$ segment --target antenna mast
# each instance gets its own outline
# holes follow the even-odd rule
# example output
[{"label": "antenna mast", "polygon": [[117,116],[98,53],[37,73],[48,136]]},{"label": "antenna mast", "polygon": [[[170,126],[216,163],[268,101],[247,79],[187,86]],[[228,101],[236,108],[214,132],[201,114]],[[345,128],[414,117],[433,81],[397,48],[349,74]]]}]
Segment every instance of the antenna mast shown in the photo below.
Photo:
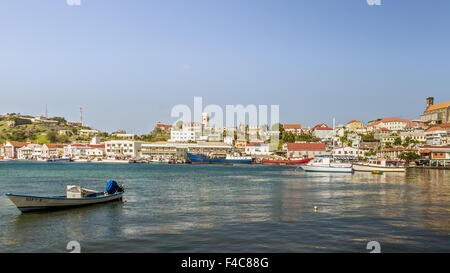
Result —
[{"label": "antenna mast", "polygon": [[80,123],[82,127],[83,125],[83,109],[84,108],[80,107]]}]

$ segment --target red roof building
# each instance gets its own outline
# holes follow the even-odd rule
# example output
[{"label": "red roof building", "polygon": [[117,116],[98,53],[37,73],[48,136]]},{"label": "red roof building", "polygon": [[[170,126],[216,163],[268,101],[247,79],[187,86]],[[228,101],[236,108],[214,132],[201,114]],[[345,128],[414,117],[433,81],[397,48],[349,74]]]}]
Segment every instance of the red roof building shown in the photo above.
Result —
[{"label": "red roof building", "polygon": [[286,146],[288,158],[311,158],[317,155],[322,155],[326,154],[326,147],[325,143],[287,143]]}]

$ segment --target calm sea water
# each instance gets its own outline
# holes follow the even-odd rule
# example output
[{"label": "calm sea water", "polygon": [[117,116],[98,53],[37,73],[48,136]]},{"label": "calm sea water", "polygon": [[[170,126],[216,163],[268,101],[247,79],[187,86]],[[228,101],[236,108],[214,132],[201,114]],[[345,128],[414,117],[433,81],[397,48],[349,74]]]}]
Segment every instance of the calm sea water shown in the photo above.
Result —
[{"label": "calm sea water", "polygon": [[406,174],[394,174],[374,175],[369,173],[343,174],[326,174],[306,173],[293,167],[256,165],[242,166],[120,164],[0,162],[0,192],[40,195],[64,195],[66,185],[76,184],[93,189],[103,190],[108,179],[114,179],[126,186],[125,203],[118,202],[55,212],[23,214],[3,195],[0,199],[0,252],[69,252],[66,248],[68,242],[74,240],[80,242],[82,252],[369,252],[366,248],[367,242],[375,240],[380,243],[382,252],[450,252],[450,171],[436,170],[408,170]]}]

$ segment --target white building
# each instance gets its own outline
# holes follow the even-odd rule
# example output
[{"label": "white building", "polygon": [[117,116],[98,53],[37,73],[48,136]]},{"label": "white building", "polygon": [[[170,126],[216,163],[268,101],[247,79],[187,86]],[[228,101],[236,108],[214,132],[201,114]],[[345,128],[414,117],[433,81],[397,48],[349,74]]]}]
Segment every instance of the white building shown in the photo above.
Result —
[{"label": "white building", "polygon": [[245,154],[250,155],[255,155],[266,156],[271,154],[269,151],[269,144],[265,144],[247,143],[245,147]]},{"label": "white building", "polygon": [[202,134],[202,124],[197,122],[189,122],[187,123],[183,123],[182,128],[178,128],[175,126],[171,128],[171,137],[168,142],[182,142],[195,141],[200,140],[200,138]]},{"label": "white building", "polygon": [[342,147],[333,149],[332,151],[332,155],[337,158],[348,159],[355,159],[358,157],[364,157],[364,151],[358,148],[348,146],[346,147]]},{"label": "white building", "polygon": [[399,134],[403,143],[408,136],[411,140],[415,140],[421,142],[426,142],[426,135],[423,129],[416,129],[418,130],[410,131],[403,131],[399,133]]},{"label": "white building", "polygon": [[118,157],[135,158],[140,156],[142,142],[138,141],[122,140],[111,140],[113,141],[109,141],[105,142],[105,151],[107,156],[110,157]]},{"label": "white building", "polygon": [[64,147],[67,145],[59,144],[44,144],[42,147],[42,158],[59,158],[64,156]]},{"label": "white building", "polygon": [[385,128],[391,131],[399,131],[405,129],[411,121],[397,117],[391,117],[389,118],[384,118],[380,120],[370,124],[367,129],[370,131],[377,129]]}]

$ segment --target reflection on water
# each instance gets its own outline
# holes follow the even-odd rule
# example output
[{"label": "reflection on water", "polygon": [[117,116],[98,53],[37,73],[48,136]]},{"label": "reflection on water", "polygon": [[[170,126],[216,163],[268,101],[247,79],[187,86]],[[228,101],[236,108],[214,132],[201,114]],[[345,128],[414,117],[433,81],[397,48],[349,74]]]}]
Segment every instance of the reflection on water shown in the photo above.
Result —
[{"label": "reflection on water", "polygon": [[126,201],[55,212],[22,214],[5,198],[0,199],[0,252],[66,252],[65,245],[72,240],[80,241],[83,252],[170,252],[195,251],[235,252],[244,251],[293,252],[366,252],[364,244],[374,239],[381,243],[383,251],[422,252],[450,251],[450,178],[450,171],[411,169],[406,173],[386,173],[380,176],[369,173],[341,174],[307,173],[289,166],[209,166],[132,164],[128,165],[21,163],[0,164],[0,185],[5,192],[61,194],[67,184],[80,184],[87,187],[102,190],[108,179],[113,178],[126,186]]}]

